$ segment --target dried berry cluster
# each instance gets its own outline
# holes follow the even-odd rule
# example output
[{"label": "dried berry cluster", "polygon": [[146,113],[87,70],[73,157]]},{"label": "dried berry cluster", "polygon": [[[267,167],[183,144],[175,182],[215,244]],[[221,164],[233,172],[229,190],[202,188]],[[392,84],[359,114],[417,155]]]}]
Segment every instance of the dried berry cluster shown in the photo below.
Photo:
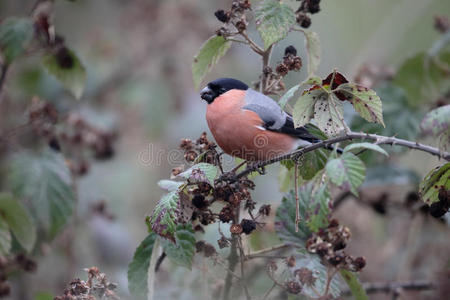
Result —
[{"label": "dried berry cluster", "polygon": [[107,281],[106,275],[103,273],[101,273],[97,267],[93,267],[84,270],[88,273],[88,280],[84,281],[79,279],[76,279],[69,283],[69,287],[65,290],[63,295],[54,297],[54,300],[94,300],[101,299],[116,300],[120,299],[115,292],[117,285],[113,283]]},{"label": "dried berry cluster", "polygon": [[[184,209],[188,208],[189,219],[192,221],[195,231],[204,232],[203,227],[216,222],[231,223],[230,230],[231,234],[249,234],[255,230],[260,223],[257,220],[270,214],[270,205],[262,205],[255,216],[253,212],[257,208],[251,196],[250,190],[254,189],[254,183],[248,179],[243,177],[232,183],[225,180],[216,180],[214,187],[209,182],[197,182],[187,186],[180,194],[187,204]],[[216,150],[217,147],[215,143],[208,140],[206,133],[202,133],[201,137],[194,141],[187,139],[182,140],[180,147],[185,152],[184,157],[188,163],[197,163],[204,162],[212,164],[222,170],[221,162],[218,154]],[[248,212],[251,218],[244,218],[240,221],[237,214],[242,205]],[[226,247],[230,244],[230,240],[221,233],[221,239],[217,240],[220,248]],[[172,175],[175,176],[179,174],[183,171],[183,167],[179,167],[172,170]],[[219,203],[223,205],[219,209],[216,204],[212,210],[212,203]],[[185,216],[185,211],[180,213]]]},{"label": "dried berry cluster", "polygon": [[226,25],[232,24],[238,32],[242,32],[246,30],[248,23],[246,19],[245,11],[251,9],[251,4],[249,0],[236,0],[232,2],[231,9],[228,11],[221,10],[217,10],[214,14],[218,20],[225,24],[221,28],[216,31],[216,34],[220,36],[228,36],[232,35],[229,28]]},{"label": "dried berry cluster", "polygon": [[73,112],[63,117],[61,117],[55,107],[50,103],[34,97],[28,113],[28,121],[32,128],[35,134],[45,139],[50,147],[56,151],[64,150],[64,154],[68,160],[69,167],[74,175],[83,175],[87,173],[89,168],[89,164],[86,156],[86,152],[90,152],[97,159],[110,159],[114,154],[113,143],[116,137],[115,133],[111,131],[102,130],[91,125],[78,113]]},{"label": "dried berry cluster", "polygon": [[314,14],[319,12],[320,10],[320,0],[301,0],[301,4],[297,11],[296,12],[296,20],[299,25],[304,28],[306,28],[310,27],[311,23],[311,19],[309,15],[310,14]]},{"label": "dried berry cluster", "polygon": [[[184,156],[185,160],[189,163],[195,163],[204,162],[212,164],[217,164],[218,156],[216,149],[216,144],[208,140],[206,132],[203,132],[201,136],[197,140],[193,141],[189,139],[183,139],[181,142],[179,147],[184,151]],[[183,170],[178,168],[172,169],[172,173],[175,177]]]},{"label": "dried berry cluster", "polygon": [[288,292],[294,294],[299,294],[302,290],[304,286],[310,287],[314,286],[317,279],[314,275],[313,271],[305,267],[296,268],[297,263],[294,256],[290,256],[285,259],[284,263],[290,270],[288,278],[284,279],[286,281],[282,283],[277,281],[275,277],[275,273],[278,268],[277,263],[273,261],[268,264],[268,273],[274,282],[285,289]]},{"label": "dried berry cluster", "polygon": [[8,274],[11,274],[19,270],[22,270],[26,272],[33,272],[37,270],[37,265],[35,261],[23,254],[17,254],[17,255],[9,257],[0,256],[0,298],[9,296],[11,291],[11,287],[8,281]]},{"label": "dried berry cluster", "polygon": [[434,18],[434,26],[437,31],[441,33],[446,33],[450,28],[450,21],[448,17],[449,16],[441,15],[436,15]]},{"label": "dried berry cluster", "polygon": [[302,66],[302,62],[301,58],[297,55],[297,51],[295,47],[291,45],[285,48],[285,54],[284,52],[283,62],[277,65],[276,69],[276,73],[283,77],[287,75],[289,71],[298,71],[300,70]]},{"label": "dried berry cluster", "polygon": [[326,229],[322,229],[317,233],[313,234],[306,242],[306,249],[311,253],[316,253],[321,257],[323,261],[337,268],[341,268],[356,272],[361,270],[366,264],[364,256],[355,258],[350,255],[348,255],[342,250],[346,247],[347,243],[351,236],[350,231],[347,227],[339,225],[338,220],[332,219],[329,225]]}]

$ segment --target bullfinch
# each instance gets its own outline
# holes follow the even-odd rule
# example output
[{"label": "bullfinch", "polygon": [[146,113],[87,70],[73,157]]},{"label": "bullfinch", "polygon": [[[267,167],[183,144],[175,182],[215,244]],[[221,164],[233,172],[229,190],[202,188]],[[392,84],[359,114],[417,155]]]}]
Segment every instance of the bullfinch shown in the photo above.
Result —
[{"label": "bullfinch", "polygon": [[200,93],[201,97],[208,103],[207,107],[206,118],[209,128],[217,143],[226,154],[250,161],[260,161],[270,159],[290,152],[299,147],[321,141],[304,127],[295,128],[292,117],[281,109],[279,105],[269,97],[250,88],[244,83],[238,80],[230,78],[221,78],[210,82]]}]

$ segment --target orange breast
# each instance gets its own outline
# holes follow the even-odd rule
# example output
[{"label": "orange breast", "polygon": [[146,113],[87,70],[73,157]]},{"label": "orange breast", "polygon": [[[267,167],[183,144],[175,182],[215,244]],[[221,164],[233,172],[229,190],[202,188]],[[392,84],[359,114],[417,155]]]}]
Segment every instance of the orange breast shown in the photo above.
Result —
[{"label": "orange breast", "polygon": [[292,150],[295,145],[295,139],[287,135],[267,130],[262,130],[263,122],[255,112],[241,109],[245,104],[245,91],[237,90],[231,90],[216,98],[207,108],[206,118],[209,127],[217,143],[225,153],[248,160],[253,161],[266,160],[286,153]]}]

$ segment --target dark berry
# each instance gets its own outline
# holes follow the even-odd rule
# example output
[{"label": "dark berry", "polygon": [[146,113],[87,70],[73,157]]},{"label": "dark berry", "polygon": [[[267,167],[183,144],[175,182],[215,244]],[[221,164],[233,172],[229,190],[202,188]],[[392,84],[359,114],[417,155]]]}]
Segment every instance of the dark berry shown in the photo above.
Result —
[{"label": "dark berry", "polygon": [[241,222],[242,229],[244,233],[248,235],[249,234],[254,230],[256,229],[256,225],[255,221],[248,219],[243,219]]},{"label": "dark berry", "polygon": [[219,220],[224,223],[228,223],[229,222],[234,218],[234,214],[232,209],[230,207],[226,206],[224,207],[223,207],[219,214]]},{"label": "dark berry", "polygon": [[439,218],[446,214],[448,210],[448,206],[447,208],[441,201],[437,202],[436,202],[430,205],[429,210],[429,212],[433,217],[438,218]]},{"label": "dark berry", "polygon": [[203,209],[207,207],[208,203],[208,202],[203,195],[199,194],[196,195],[195,194],[192,200],[192,203],[195,207],[199,209]]},{"label": "dark berry", "polygon": [[292,45],[291,45],[285,48],[284,56],[285,55],[293,54],[291,55],[295,56],[297,55],[297,51],[295,47]]},{"label": "dark berry", "polygon": [[241,32],[245,31],[247,27],[247,24],[243,21],[242,20],[237,22],[236,23],[235,25],[238,31]]},{"label": "dark berry", "polygon": [[56,60],[59,66],[63,69],[71,69],[74,65],[74,61],[73,57],[70,52],[67,48],[63,46],[58,49],[55,55]]},{"label": "dark berry", "polygon": [[309,28],[311,24],[311,20],[309,16],[308,16],[304,13],[298,13],[296,19],[297,22],[301,27],[305,28]]},{"label": "dark berry", "polygon": [[359,271],[365,267],[366,263],[366,261],[364,257],[358,257],[353,261],[353,265],[357,272],[358,271]]},{"label": "dark berry", "polygon": [[333,250],[336,251],[343,249],[346,247],[346,243],[343,241],[339,241],[333,245]]},{"label": "dark berry", "polygon": [[230,18],[229,14],[228,14],[223,10],[217,10],[214,14],[219,21],[225,23],[229,22]]},{"label": "dark berry", "polygon": [[52,137],[49,141],[48,144],[50,148],[58,152],[62,151],[61,150],[61,149],[58,139],[56,137]]},{"label": "dark berry", "polygon": [[335,254],[335,255],[330,257],[328,260],[328,261],[331,265],[336,266],[340,264],[340,263],[344,261],[344,256],[340,254]]}]

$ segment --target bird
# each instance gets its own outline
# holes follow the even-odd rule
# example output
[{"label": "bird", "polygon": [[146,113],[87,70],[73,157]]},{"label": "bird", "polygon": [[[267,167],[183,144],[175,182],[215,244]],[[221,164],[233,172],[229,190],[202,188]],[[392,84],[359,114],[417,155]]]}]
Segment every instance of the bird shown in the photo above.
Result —
[{"label": "bird", "polygon": [[322,141],[309,132],[305,126],[295,128],[292,116],[287,113],[271,98],[250,88],[244,82],[231,78],[220,78],[210,82],[200,92],[201,98],[207,102],[206,119],[209,128],[216,142],[225,153],[249,161],[257,162],[271,159],[291,152],[298,148]]}]

